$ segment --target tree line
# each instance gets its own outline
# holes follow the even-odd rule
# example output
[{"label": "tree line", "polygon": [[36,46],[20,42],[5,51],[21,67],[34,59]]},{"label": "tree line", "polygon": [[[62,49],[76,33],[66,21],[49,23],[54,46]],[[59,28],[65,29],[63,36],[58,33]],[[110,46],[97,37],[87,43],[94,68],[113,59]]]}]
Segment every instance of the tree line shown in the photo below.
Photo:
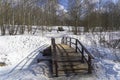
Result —
[{"label": "tree line", "polygon": [[120,29],[120,5],[119,7],[120,1],[116,2],[118,3],[111,2],[113,1],[108,1],[105,3],[103,3],[103,0],[99,0],[98,2],[94,2],[91,0],[67,0],[67,2],[65,4],[68,6],[65,8],[66,10],[65,12],[64,9],[59,9],[61,0],[0,0],[0,21],[1,35],[5,35],[7,29],[10,35],[14,35],[18,33],[19,32],[20,34],[24,34],[25,30],[26,27],[29,34],[30,31],[31,33],[32,27],[33,25],[43,28],[43,26],[47,26],[49,27],[54,26],[58,25],[57,26],[61,25],[62,26],[73,26],[74,35],[75,33],[76,35],[78,31],[78,27],[83,27],[86,29],[83,31],[87,31],[91,30],[94,31],[96,27],[100,27],[102,31],[112,30],[116,30]]}]

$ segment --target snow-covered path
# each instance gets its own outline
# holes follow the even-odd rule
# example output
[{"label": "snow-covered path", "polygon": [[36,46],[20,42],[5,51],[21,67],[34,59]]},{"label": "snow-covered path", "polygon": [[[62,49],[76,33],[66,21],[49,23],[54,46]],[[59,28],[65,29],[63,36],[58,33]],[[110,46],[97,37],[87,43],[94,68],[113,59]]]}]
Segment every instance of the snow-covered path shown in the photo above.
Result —
[{"label": "snow-covered path", "polygon": [[22,70],[28,68],[30,65],[31,64],[37,63],[36,62],[35,58],[36,60],[37,58],[36,57],[40,58],[41,56],[42,58],[42,54],[40,52],[49,46],[48,44],[45,44],[41,46],[37,49],[32,52],[26,57],[15,66],[9,73],[10,73],[16,70]]},{"label": "snow-covered path", "polygon": [[37,63],[37,58],[35,57],[42,58],[42,54],[40,52],[49,46],[48,44],[45,44],[41,46],[37,49],[32,52],[26,57],[21,61],[14,67],[13,66],[12,70],[11,70],[7,73],[2,75],[6,75],[4,78],[4,80],[12,75],[14,74],[12,73],[16,73],[21,71],[22,70],[28,69],[30,66],[36,63]]},{"label": "snow-covered path", "polygon": [[[30,68],[32,64],[33,66],[36,62],[37,64],[37,59],[40,58],[42,58],[43,57],[41,53],[41,51],[42,51],[49,46],[50,46],[50,42],[47,38],[43,37],[35,36],[9,36],[11,37],[7,36],[3,36],[5,37],[0,37],[0,51],[1,49],[0,56],[0,61],[2,61],[6,63],[7,65],[4,67],[0,67],[0,80],[7,80],[7,79],[10,80],[10,79],[8,79],[9,77],[14,75],[14,73],[17,73],[24,72],[24,70],[28,70],[29,72],[29,66]],[[11,80],[14,80],[12,78]],[[5,61],[3,60],[6,59]]]}]

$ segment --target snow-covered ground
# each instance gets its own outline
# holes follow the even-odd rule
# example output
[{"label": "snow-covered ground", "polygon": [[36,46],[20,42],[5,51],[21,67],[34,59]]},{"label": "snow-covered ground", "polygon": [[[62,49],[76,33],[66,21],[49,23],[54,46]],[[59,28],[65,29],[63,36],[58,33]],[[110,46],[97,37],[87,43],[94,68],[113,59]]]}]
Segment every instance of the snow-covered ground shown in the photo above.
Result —
[{"label": "snow-covered ground", "polygon": [[[5,66],[1,67],[0,68],[0,80],[64,80],[62,79],[67,80],[120,80],[120,64],[115,54],[114,53],[113,49],[104,47],[99,42],[101,38],[109,42],[109,40],[120,39],[120,32],[113,32],[95,33],[84,33],[80,35],[75,36],[70,33],[66,31],[60,32],[55,31],[44,33],[44,37],[38,36],[37,36],[39,32],[38,30],[37,32],[34,36],[30,35],[25,35],[7,36],[0,36],[0,62],[5,62],[6,64]],[[51,37],[55,37],[56,39],[56,43],[59,43],[62,36],[67,36],[74,37],[80,40],[90,52],[91,53],[93,54],[95,58],[93,61],[93,66],[94,70],[92,75],[88,76],[83,75],[79,76],[75,76],[75,75],[68,77],[62,77],[51,79],[53,78],[48,78],[46,73],[49,73],[49,64],[46,62],[37,63],[36,60],[38,58],[43,58],[42,54],[40,52],[50,45],[51,42],[50,41]],[[101,36],[102,35],[104,36]]]},{"label": "snow-covered ground", "polygon": [[[31,78],[27,79],[25,75],[26,74],[27,75],[29,71],[29,74],[33,74],[33,70],[31,73],[31,69],[35,68],[34,69],[38,67],[40,65],[34,66],[31,68],[30,68],[31,66],[29,65],[33,65],[38,60],[35,60],[37,56],[39,58],[43,56],[41,55],[43,54],[39,53],[47,47],[50,46],[50,42],[47,38],[38,36],[25,35],[21,36],[23,35],[18,35],[16,36],[1,36],[0,39],[0,62],[3,62],[7,65],[0,67],[0,80],[15,80],[19,79],[26,80],[26,79],[28,80]],[[11,75],[11,73],[13,77],[9,78]],[[18,74],[17,72],[19,71],[19,75]],[[17,76],[21,76],[19,77]],[[32,78],[32,75],[31,76]],[[25,79],[24,77],[25,76]]]},{"label": "snow-covered ground", "polygon": [[[37,59],[40,58],[38,59],[47,58],[41,55],[43,54],[41,52],[46,48],[50,46],[51,42],[51,37],[52,37],[56,38],[56,42],[58,42],[59,43],[62,36],[63,36],[67,33],[66,32],[62,32],[60,33],[56,31],[52,31],[54,32],[49,33],[51,32],[46,33],[47,34],[40,35],[38,34],[42,34],[38,32],[34,35],[22,35],[8,36],[10,35],[4,36],[0,36],[0,62],[3,62],[7,65],[0,67],[0,80],[49,80],[48,77],[50,75],[49,66],[48,62],[43,62],[37,63]],[[46,32],[42,32],[44,33]],[[44,37],[42,36],[44,35]]]},{"label": "snow-covered ground", "polygon": [[[94,74],[96,75],[97,80],[120,80],[120,63],[118,59],[118,56],[120,56],[120,50],[118,49],[113,49],[112,47],[112,49],[108,47],[109,48],[103,47],[100,43],[100,39],[102,38],[104,40],[108,41],[108,42],[112,40],[120,39],[120,32],[105,32],[101,33],[97,32],[98,33],[88,33],[82,34],[78,36],[72,35],[67,35],[67,36],[76,38],[80,40],[89,51],[91,54],[92,52],[92,56],[93,54],[95,59],[93,61]],[[117,53],[117,57],[115,51],[119,53],[118,55]]]}]

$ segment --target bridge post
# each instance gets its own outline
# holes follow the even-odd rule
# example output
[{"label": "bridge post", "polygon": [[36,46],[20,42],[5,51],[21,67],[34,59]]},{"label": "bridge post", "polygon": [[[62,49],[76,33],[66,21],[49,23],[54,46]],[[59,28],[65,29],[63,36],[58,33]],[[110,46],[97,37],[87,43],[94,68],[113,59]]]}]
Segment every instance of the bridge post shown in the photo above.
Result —
[{"label": "bridge post", "polygon": [[[52,61],[53,66],[55,66],[55,76],[58,77],[58,68],[56,55],[56,47],[55,38],[51,38],[51,43],[52,55],[52,59],[53,63]],[[54,72],[52,68],[52,74]]]},{"label": "bridge post", "polygon": [[91,58],[92,57],[88,56],[88,72],[89,74],[92,73],[92,69],[91,62]]},{"label": "bridge post", "polygon": [[77,53],[78,44],[78,40],[76,38],[75,40],[75,50]]},{"label": "bridge post", "polygon": [[64,41],[64,37],[62,37],[62,39],[61,43],[65,44],[63,43],[66,43]]},{"label": "bridge post", "polygon": [[67,45],[67,37],[65,37],[65,41]]},{"label": "bridge post", "polygon": [[81,59],[83,63],[84,61],[84,48],[82,46],[82,52],[81,50],[82,55],[82,59]]},{"label": "bridge post", "polygon": [[71,39],[70,37],[70,41],[69,44],[71,48]]}]

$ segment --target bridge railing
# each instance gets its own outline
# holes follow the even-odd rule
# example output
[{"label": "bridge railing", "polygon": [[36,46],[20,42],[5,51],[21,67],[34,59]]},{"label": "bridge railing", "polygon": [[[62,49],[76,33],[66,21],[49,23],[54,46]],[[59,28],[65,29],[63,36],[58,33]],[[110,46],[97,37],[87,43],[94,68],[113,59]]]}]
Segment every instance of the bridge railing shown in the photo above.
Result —
[{"label": "bridge railing", "polygon": [[63,37],[62,39],[62,43],[69,45],[70,47],[74,47],[76,52],[82,53],[81,54],[81,60],[82,62],[86,61],[88,65],[88,73],[91,73],[92,71],[92,66],[91,65],[92,61],[90,60],[94,59],[94,58],[86,48],[78,39],[70,37]]}]

